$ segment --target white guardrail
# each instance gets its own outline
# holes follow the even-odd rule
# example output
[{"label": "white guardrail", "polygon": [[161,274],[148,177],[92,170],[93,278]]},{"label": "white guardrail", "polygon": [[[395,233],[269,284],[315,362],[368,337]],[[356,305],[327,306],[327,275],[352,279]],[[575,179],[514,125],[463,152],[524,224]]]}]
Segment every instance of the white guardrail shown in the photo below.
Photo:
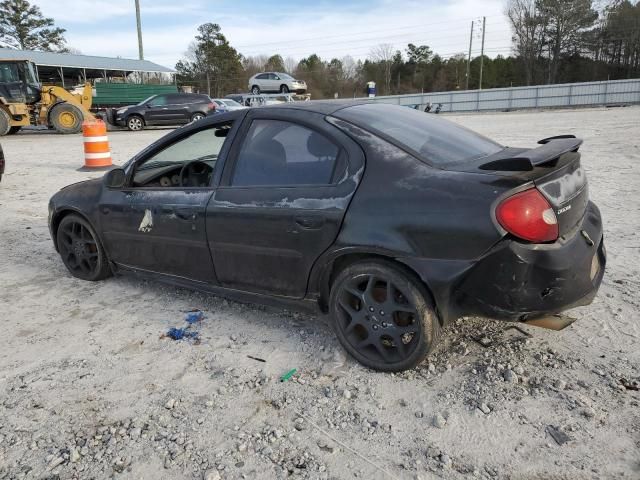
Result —
[{"label": "white guardrail", "polygon": [[423,110],[430,103],[435,107],[442,103],[442,112],[498,111],[537,108],[549,108],[631,104],[640,104],[640,79],[606,81],[532,86],[460,91],[436,92],[390,96],[381,96],[370,99],[379,102],[418,107]]}]

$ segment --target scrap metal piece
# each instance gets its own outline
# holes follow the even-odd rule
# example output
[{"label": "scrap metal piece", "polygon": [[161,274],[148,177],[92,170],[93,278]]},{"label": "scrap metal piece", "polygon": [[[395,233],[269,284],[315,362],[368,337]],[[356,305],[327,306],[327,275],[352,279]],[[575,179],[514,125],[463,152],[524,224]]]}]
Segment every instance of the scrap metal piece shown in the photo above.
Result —
[{"label": "scrap metal piece", "polygon": [[552,426],[548,426],[547,431],[550,435],[555,441],[558,445],[562,445],[570,441],[571,439],[567,434],[558,428]]},{"label": "scrap metal piece", "polygon": [[525,320],[523,323],[544,328],[555,330],[561,330],[567,327],[576,321],[578,319],[561,314],[557,314],[530,320]]}]

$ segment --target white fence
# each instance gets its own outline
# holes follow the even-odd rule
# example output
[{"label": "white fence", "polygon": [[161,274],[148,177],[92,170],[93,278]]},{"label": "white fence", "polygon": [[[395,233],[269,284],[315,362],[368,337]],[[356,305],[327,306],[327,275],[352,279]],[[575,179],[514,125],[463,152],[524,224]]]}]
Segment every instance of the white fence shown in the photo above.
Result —
[{"label": "white fence", "polygon": [[455,112],[505,110],[536,108],[550,108],[607,105],[633,104],[640,103],[640,79],[630,79],[596,82],[591,82],[491,89],[441,92],[376,97],[375,101],[405,105],[418,105],[423,109],[429,102],[435,106],[442,103],[442,112]]}]

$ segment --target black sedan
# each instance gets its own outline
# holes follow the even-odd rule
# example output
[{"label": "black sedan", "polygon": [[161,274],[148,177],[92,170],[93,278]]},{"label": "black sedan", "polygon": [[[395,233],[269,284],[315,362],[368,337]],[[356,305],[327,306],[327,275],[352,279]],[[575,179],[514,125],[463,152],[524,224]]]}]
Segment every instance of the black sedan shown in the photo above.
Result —
[{"label": "black sedan", "polygon": [[153,95],[138,104],[120,108],[110,115],[110,120],[116,125],[126,127],[132,131],[142,130],[145,126],[162,125],[180,125],[199,120],[215,112],[216,106],[208,96],[203,94],[178,93]]},{"label": "black sedan", "polygon": [[50,228],[54,244],[72,275],[87,280],[101,280],[114,273],[129,272],[238,299],[294,306],[311,305],[329,313],[338,338],[347,351],[366,366],[391,372],[414,367],[433,349],[442,327],[460,316],[476,315],[559,328],[566,326],[565,317],[551,315],[571,307],[591,303],[604,273],[605,255],[600,211],[588,198],[587,182],[578,151],[581,141],[571,136],[546,138],[534,149],[505,147],[436,116],[401,107],[374,103],[304,102],[219,114],[172,132],[102,178],[71,185],[54,195],[50,203]]}]

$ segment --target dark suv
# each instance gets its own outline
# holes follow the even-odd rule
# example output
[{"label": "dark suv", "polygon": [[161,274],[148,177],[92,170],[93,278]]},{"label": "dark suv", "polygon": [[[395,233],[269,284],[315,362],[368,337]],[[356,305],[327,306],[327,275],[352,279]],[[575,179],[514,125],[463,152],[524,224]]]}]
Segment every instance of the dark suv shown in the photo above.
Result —
[{"label": "dark suv", "polygon": [[148,125],[177,125],[199,120],[215,111],[215,105],[206,94],[180,93],[153,95],[139,104],[118,109],[113,117],[115,125],[126,126],[129,130],[136,131],[141,130]]}]

